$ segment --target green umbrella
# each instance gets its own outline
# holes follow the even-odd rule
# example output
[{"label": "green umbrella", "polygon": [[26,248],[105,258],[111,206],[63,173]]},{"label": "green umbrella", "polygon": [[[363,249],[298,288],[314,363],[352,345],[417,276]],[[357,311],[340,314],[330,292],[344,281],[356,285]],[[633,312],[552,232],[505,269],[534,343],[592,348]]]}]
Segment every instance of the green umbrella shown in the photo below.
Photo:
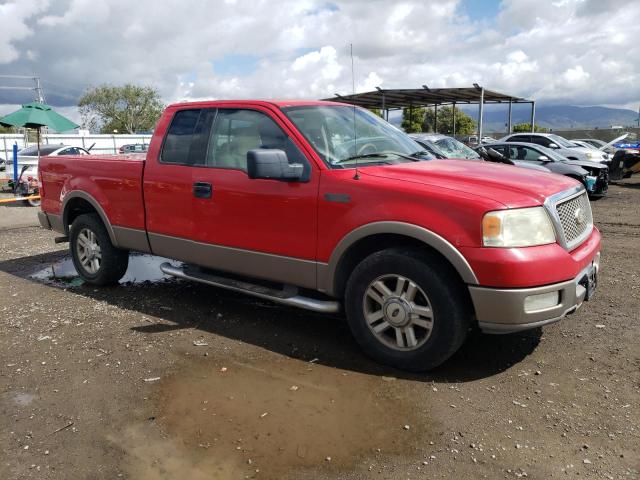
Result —
[{"label": "green umbrella", "polygon": [[56,112],[48,105],[36,102],[26,104],[22,105],[22,108],[12,113],[0,118],[0,124],[4,126],[8,126],[32,128],[38,129],[43,126],[48,127],[58,132],[62,132],[78,128],[79,126]]},{"label": "green umbrella", "polygon": [[[37,139],[38,161],[40,157],[40,127],[45,126],[59,132],[63,132],[77,128],[80,126],[54,111],[49,105],[37,102],[30,102],[32,103],[23,104],[21,109],[0,118],[0,125],[17,127],[34,128],[37,130]],[[14,180],[18,169],[14,166]]]}]

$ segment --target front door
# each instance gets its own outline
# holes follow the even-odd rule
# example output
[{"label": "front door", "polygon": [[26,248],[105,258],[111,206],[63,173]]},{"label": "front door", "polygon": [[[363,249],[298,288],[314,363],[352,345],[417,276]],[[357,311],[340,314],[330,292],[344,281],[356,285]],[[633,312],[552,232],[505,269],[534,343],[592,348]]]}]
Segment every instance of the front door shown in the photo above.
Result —
[{"label": "front door", "polygon": [[[210,189],[210,195],[203,194],[193,199],[194,216],[192,237],[197,243],[196,247],[205,260],[198,263],[214,268],[277,281],[288,282],[311,288],[315,287],[316,266],[317,204],[319,173],[287,132],[287,127],[265,109],[230,108],[217,109],[207,144],[205,166],[194,172],[193,181],[204,193]],[[301,181],[284,181],[261,179],[250,179],[247,175],[247,151],[257,148],[277,148],[285,151],[290,162],[304,164],[304,175]]]}]

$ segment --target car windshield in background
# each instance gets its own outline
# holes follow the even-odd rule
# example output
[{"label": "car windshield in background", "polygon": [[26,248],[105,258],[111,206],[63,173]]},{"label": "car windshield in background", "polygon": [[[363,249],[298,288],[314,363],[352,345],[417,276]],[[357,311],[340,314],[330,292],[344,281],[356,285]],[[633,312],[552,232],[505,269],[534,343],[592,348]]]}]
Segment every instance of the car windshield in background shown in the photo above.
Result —
[{"label": "car windshield in background", "polygon": [[437,147],[443,152],[445,153],[448,158],[455,158],[478,159],[481,157],[475,151],[462,143],[452,138],[442,138],[435,141],[434,142]]},{"label": "car windshield in background", "polygon": [[332,168],[346,168],[360,166],[407,162],[435,158],[405,134],[370,112],[363,109],[337,105],[333,106],[313,106],[286,107],[282,109],[287,116],[297,127],[328,166]]},{"label": "car windshield in background", "polygon": [[553,142],[562,147],[567,148],[575,148],[575,145],[562,137],[552,134],[547,138],[550,138]]},{"label": "car windshield in background", "polygon": [[[61,145],[40,145],[40,155],[43,156],[49,155],[63,146]],[[18,153],[21,156],[38,156],[38,146],[31,146],[23,149]]]}]

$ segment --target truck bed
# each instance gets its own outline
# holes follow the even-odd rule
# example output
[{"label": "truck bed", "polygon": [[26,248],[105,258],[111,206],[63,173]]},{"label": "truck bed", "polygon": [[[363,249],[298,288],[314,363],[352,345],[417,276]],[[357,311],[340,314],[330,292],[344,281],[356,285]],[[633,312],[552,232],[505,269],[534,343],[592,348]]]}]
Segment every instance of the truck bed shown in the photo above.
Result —
[{"label": "truck bed", "polygon": [[145,219],[142,188],[142,181],[146,155],[142,154],[121,155],[47,156],[40,158],[39,176],[44,192],[42,206],[44,212],[61,215],[62,200],[70,191],[79,190],[92,197],[103,210],[113,226],[141,229],[145,229]]}]

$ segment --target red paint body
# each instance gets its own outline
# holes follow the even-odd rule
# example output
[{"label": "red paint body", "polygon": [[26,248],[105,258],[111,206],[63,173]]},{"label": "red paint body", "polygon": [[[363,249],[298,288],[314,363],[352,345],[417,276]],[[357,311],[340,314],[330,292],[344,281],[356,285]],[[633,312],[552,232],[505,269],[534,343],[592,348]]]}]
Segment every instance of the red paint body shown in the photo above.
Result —
[{"label": "red paint body", "polygon": [[[43,184],[42,208],[46,213],[59,214],[64,196],[70,191],[83,190],[99,202],[112,225],[137,229],[214,244],[327,263],[339,241],[357,227],[377,221],[397,221],[421,226],[443,237],[462,253],[478,278],[480,285],[498,287],[518,287],[539,286],[572,279],[588,264],[600,247],[600,235],[595,227],[589,239],[569,253],[557,244],[511,249],[482,247],[481,220],[486,211],[542,205],[547,197],[575,186],[576,182],[567,177],[478,161],[440,160],[360,168],[359,179],[354,179],[354,169],[329,169],[279,108],[294,105],[335,104],[326,102],[215,101],[173,105],[167,108],[158,123],[145,160],[145,155],[114,156],[42,157],[39,170]],[[243,171],[161,164],[158,159],[165,133],[176,110],[187,108],[217,108],[248,108],[266,113],[286,132],[311,163],[310,181],[305,183],[249,179]],[[210,182],[214,190],[212,199],[195,199],[191,190],[194,182]],[[350,195],[349,203],[326,201],[325,192]]]}]

